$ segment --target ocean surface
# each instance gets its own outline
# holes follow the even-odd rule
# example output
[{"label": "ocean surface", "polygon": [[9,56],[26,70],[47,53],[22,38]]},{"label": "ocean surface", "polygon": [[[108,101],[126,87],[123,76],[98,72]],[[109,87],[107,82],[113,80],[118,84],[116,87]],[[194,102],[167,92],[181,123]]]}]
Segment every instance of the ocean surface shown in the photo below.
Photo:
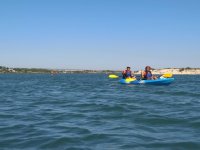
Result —
[{"label": "ocean surface", "polygon": [[196,75],[189,75],[175,76],[175,82],[169,86],[137,85],[123,85],[118,83],[118,80],[112,79],[108,79],[106,74],[68,74],[64,75],[34,74],[0,74],[0,150],[30,150],[38,149],[73,150],[143,150],[154,150],[158,149],[167,150],[200,150],[200,76]]}]

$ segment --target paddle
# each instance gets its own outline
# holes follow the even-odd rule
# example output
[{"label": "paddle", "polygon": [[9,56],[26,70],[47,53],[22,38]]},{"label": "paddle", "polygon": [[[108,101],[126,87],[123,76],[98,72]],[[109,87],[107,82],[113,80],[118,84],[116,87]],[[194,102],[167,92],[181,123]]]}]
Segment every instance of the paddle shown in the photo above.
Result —
[{"label": "paddle", "polygon": [[120,77],[119,76],[112,74],[108,76],[108,77],[112,79],[116,79]]}]

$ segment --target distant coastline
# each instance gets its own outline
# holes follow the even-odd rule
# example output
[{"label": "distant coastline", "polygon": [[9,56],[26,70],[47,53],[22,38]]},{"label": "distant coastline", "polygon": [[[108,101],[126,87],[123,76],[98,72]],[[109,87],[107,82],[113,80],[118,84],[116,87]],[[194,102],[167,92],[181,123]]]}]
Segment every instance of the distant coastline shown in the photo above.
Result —
[{"label": "distant coastline", "polygon": [[[169,68],[157,69],[153,69],[152,72],[154,74],[158,74],[171,73],[177,75],[175,74],[180,75],[195,75],[195,74],[197,75],[198,74],[199,76],[200,72],[200,68],[193,68],[187,67],[185,68]],[[135,74],[139,74],[142,72],[140,71],[136,71]]]},{"label": "distant coastline", "polygon": [[23,73],[32,74],[36,73],[57,74],[64,74],[81,73],[103,73],[107,74],[112,73],[119,73],[122,71],[110,70],[87,70],[81,69],[83,70],[75,69],[51,69],[35,68],[12,68],[1,66],[0,67],[0,73]]},{"label": "distant coastline", "polygon": [[[1,66],[0,67],[0,72],[1,74],[6,73],[16,73],[33,74],[37,73],[50,74],[65,74],[82,73],[98,73],[111,74],[113,73],[118,74],[122,72],[118,70],[85,70],[67,69],[52,69],[34,68],[12,68]],[[155,74],[171,73],[179,75],[180,74],[184,75],[192,74],[190,75],[200,74],[200,68],[191,68],[187,67],[185,68],[171,68],[157,69],[153,69],[152,73]],[[141,70],[137,71],[134,71],[135,74],[140,74],[141,72]]]}]

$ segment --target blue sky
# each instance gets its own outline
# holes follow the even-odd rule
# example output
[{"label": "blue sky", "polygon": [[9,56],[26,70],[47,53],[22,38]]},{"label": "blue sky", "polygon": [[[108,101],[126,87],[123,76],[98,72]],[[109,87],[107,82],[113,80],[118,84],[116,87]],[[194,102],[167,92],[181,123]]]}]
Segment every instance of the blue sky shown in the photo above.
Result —
[{"label": "blue sky", "polygon": [[155,68],[174,67],[200,67],[200,0],[104,0],[0,0],[0,65],[12,67],[28,67],[45,68],[78,69],[124,69],[127,65],[135,69],[142,69],[145,65],[150,65]]}]

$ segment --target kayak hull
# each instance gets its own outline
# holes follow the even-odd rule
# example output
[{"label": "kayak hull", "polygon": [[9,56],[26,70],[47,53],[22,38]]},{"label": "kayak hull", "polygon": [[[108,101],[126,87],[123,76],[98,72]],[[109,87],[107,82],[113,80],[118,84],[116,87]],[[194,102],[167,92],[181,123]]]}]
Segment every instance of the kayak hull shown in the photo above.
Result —
[{"label": "kayak hull", "polygon": [[161,79],[153,80],[137,80],[129,82],[126,81],[126,79],[121,79],[119,82],[123,84],[133,84],[137,85],[141,84],[156,85],[167,85],[171,84],[174,80],[174,78],[159,78]]}]

